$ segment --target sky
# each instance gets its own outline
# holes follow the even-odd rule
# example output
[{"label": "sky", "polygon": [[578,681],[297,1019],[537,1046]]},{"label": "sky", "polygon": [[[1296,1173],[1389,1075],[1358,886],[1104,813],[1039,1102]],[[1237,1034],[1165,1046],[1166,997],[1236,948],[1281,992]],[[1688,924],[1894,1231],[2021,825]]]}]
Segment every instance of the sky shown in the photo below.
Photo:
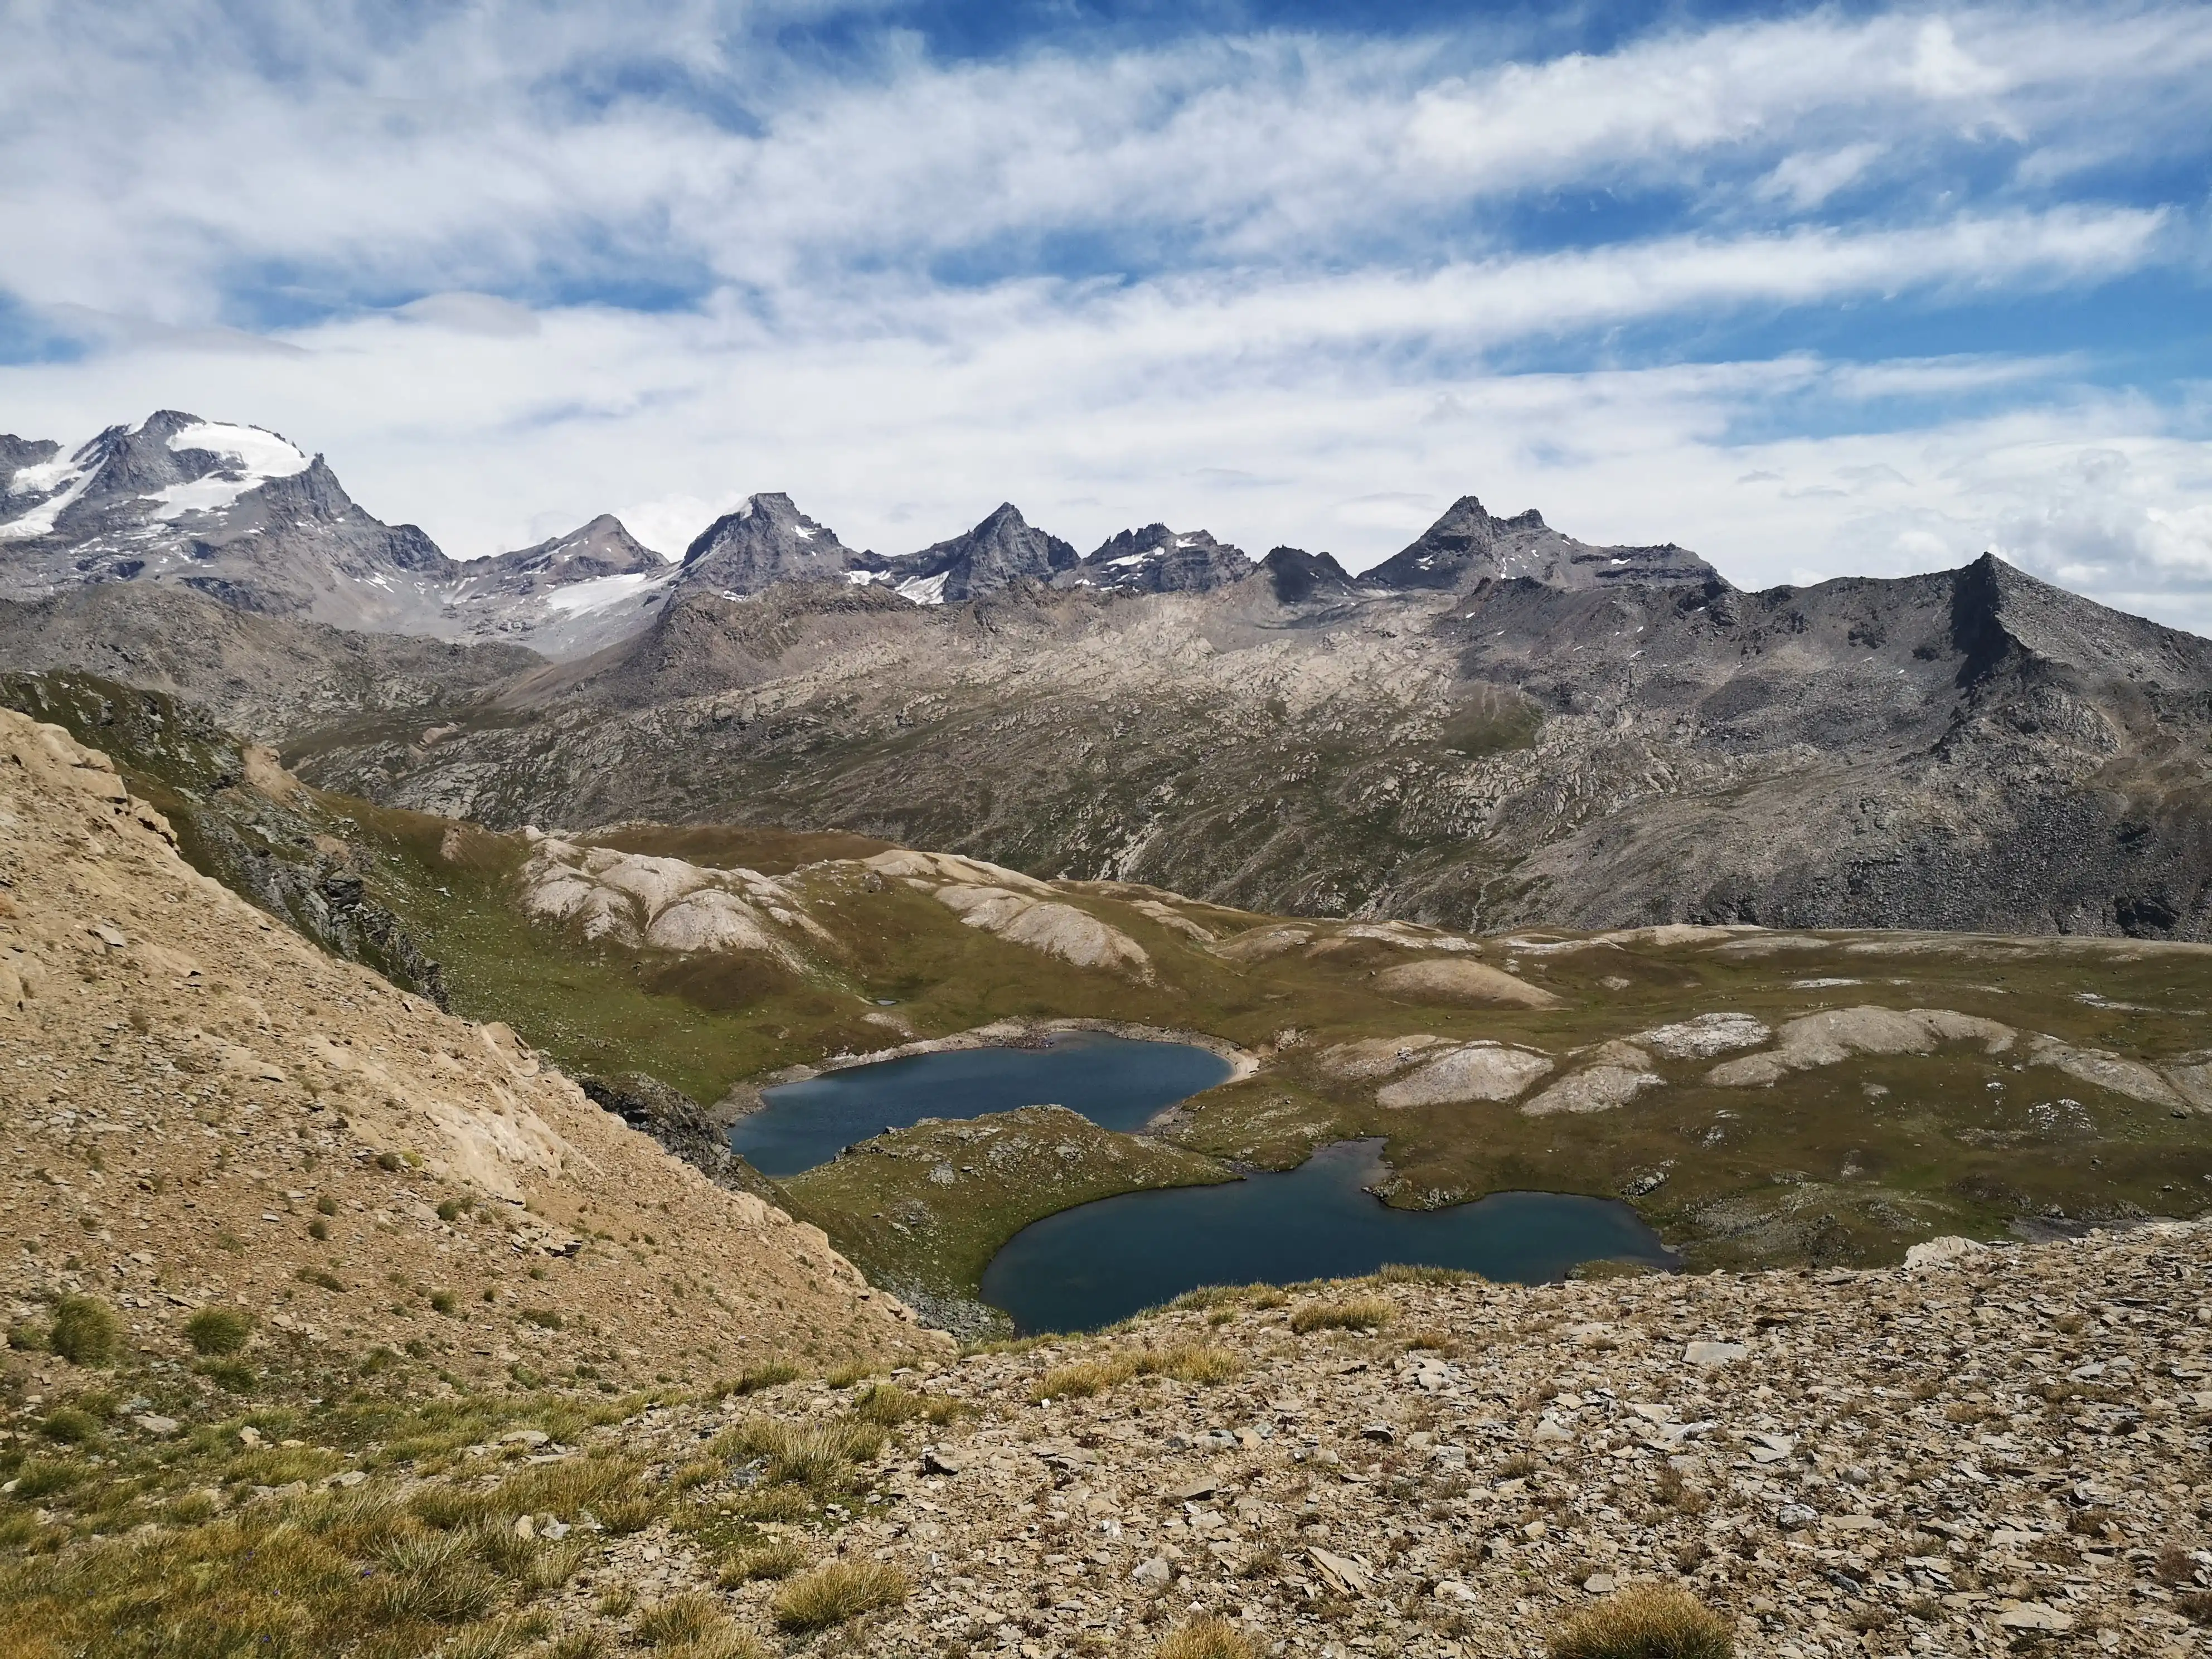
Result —
[{"label": "sky", "polygon": [[611,5],[385,0],[0,0],[0,431],[76,442],[164,406],[270,428],[322,454],[368,511],[422,526],[460,558],[531,544],[609,510],[668,553],[753,490],[784,489],[851,545],[900,554],[958,532],[1005,501],[1085,550],[1127,525],[1204,528],[1256,554],[1285,543],[1366,566],[1396,551],[1462,494],[1599,543],[1681,543],[1747,587],[1951,568],[1988,551],[2104,602],[2212,634],[2212,7],[2180,4],[1902,8],[1595,1],[1577,6],[1276,1],[627,0]]}]

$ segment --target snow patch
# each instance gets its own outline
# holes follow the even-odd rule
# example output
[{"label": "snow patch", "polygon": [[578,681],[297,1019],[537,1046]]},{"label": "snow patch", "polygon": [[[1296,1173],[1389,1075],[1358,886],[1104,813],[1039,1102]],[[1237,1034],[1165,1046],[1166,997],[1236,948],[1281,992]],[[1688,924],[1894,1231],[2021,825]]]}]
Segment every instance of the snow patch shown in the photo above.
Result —
[{"label": "snow patch", "polygon": [[899,584],[894,591],[917,605],[941,605],[944,602],[944,589],[949,578],[948,572],[926,578],[913,578]]},{"label": "snow patch", "polygon": [[155,517],[172,520],[191,513],[215,511],[228,507],[245,493],[276,479],[295,476],[311,465],[310,458],[282,437],[261,428],[203,422],[179,430],[167,442],[172,452],[199,451],[220,455],[228,465],[204,477],[167,486],[146,498],[161,503]]},{"label": "snow patch", "polygon": [[669,577],[650,572],[615,574],[581,581],[559,588],[545,596],[546,606],[569,617],[610,610],[630,602],[647,590],[667,580]]},{"label": "snow patch", "polygon": [[84,458],[91,446],[86,445],[67,459],[60,459],[16,470],[9,482],[11,493],[55,490],[48,500],[0,526],[0,540],[30,538],[52,533],[58,515],[83,494],[97,471]]}]

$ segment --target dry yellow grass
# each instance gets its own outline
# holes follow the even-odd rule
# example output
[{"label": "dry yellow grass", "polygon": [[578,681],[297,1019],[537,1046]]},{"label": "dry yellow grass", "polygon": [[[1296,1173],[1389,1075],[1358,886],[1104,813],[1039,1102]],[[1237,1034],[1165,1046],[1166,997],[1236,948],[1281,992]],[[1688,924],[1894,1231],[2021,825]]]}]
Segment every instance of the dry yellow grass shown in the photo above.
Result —
[{"label": "dry yellow grass", "polygon": [[794,1484],[824,1491],[842,1486],[856,1465],[873,1460],[884,1443],[884,1429],[872,1424],[846,1421],[798,1424],[755,1418],[731,1427],[717,1437],[708,1448],[710,1455],[737,1461],[765,1459],[764,1478],[769,1484]]},{"label": "dry yellow grass", "polygon": [[1033,1403],[1046,1400],[1090,1398],[1138,1376],[1162,1376],[1188,1382],[1209,1384],[1227,1381],[1241,1373],[1243,1363],[1227,1349],[1187,1342],[1165,1347],[1122,1352],[1053,1369],[1031,1385],[1030,1396]]},{"label": "dry yellow grass", "polygon": [[638,1616],[635,1629],[639,1638],[653,1647],[665,1649],[695,1642],[718,1631],[727,1621],[719,1604],[711,1595],[696,1592],[674,1595],[647,1608]]},{"label": "dry yellow grass", "polygon": [[1395,1316],[1395,1306],[1387,1297],[1373,1295],[1328,1302],[1307,1303],[1297,1307],[1290,1316],[1290,1328],[1301,1334],[1320,1330],[1337,1328],[1370,1331],[1388,1327]]},{"label": "dry yellow grass", "polygon": [[1217,1617],[1205,1617],[1182,1624],[1164,1638],[1155,1650],[1155,1659],[1254,1659],[1255,1651],[1249,1640],[1228,1620]]},{"label": "dry yellow grass", "polygon": [[1615,1592],[1565,1623],[1549,1644],[1552,1659],[1730,1659],[1735,1648],[1731,1622],[1687,1592],[1674,1587],[1644,1583]]},{"label": "dry yellow grass", "polygon": [[789,1632],[802,1633],[830,1628],[861,1614],[902,1604],[911,1588],[906,1575],[896,1568],[878,1563],[833,1561],[789,1581],[771,1604],[777,1623]]},{"label": "dry yellow grass", "polygon": [[753,1581],[787,1579],[806,1565],[806,1552],[799,1545],[786,1540],[734,1549],[726,1555],[718,1582],[724,1589],[735,1589]]}]

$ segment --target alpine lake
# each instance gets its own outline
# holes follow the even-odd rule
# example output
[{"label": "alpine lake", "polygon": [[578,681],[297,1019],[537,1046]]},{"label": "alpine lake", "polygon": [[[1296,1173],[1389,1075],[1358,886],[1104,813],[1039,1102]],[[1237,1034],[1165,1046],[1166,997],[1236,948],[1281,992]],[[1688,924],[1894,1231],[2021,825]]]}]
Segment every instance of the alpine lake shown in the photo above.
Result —
[{"label": "alpine lake", "polygon": [[[1603,1259],[1664,1269],[1676,1260],[1630,1206],[1617,1200],[1563,1194],[1510,1191],[1437,1211],[1392,1209],[1366,1189],[1386,1174],[1380,1139],[1334,1142],[1286,1173],[1254,1172],[1221,1184],[1124,1193],[1049,1215],[1025,1227],[997,1251],[981,1279],[981,1299],[1006,1313],[1022,1334],[1095,1329],[1201,1286],[1364,1276],[1390,1263],[1468,1270],[1496,1281],[1555,1280],[1579,1264]],[[848,1067],[765,1091],[763,1107],[731,1127],[731,1146],[772,1179],[793,1176],[878,1133],[933,1119],[967,1120],[1044,1102],[1061,1105],[1115,1133],[1136,1133],[1168,1107],[1227,1079],[1232,1068],[1215,1053],[1194,1046],[1079,1032],[1034,1046],[943,1051]]]}]

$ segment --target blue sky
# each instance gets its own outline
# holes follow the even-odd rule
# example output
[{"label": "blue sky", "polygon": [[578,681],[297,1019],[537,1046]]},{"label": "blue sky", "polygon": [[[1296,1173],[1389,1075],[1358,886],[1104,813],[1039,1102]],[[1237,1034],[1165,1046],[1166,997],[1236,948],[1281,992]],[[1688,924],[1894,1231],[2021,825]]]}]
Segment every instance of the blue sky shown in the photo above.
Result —
[{"label": "blue sky", "polygon": [[1858,6],[1029,3],[308,4],[299,0],[94,6],[0,2],[0,429],[73,441],[161,404],[270,426],[324,453],[370,511],[419,522],[458,556],[524,544],[611,509],[667,550],[749,491],[784,488],[854,544],[901,552],[948,535],[1007,499],[1079,546],[1156,518],[1261,550],[1284,541],[1370,564],[1466,492],[1598,541],[1681,541],[1747,585],[1944,568],[1989,549],[2107,602],[2212,632],[2212,11],[2201,5],[1909,8]]}]

